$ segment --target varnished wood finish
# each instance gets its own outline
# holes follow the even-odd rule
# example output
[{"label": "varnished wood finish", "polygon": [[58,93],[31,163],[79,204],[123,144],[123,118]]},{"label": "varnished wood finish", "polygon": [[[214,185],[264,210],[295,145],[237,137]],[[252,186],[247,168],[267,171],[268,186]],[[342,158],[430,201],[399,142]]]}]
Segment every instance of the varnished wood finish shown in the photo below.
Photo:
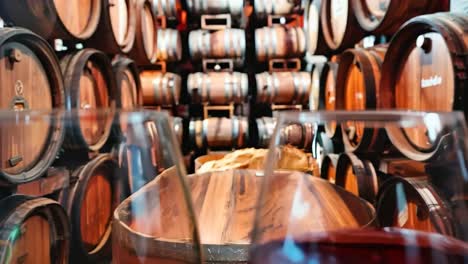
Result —
[{"label": "varnished wood finish", "polygon": [[228,148],[228,149],[245,147],[248,143],[249,136],[248,121],[245,117],[235,117],[231,118],[210,118],[203,120],[191,120],[189,131],[191,144],[198,149],[211,148]]},{"label": "varnished wood finish", "polygon": [[190,54],[193,60],[198,61],[202,59],[234,59],[236,66],[243,65],[246,51],[246,42],[245,31],[241,29],[237,29],[227,28],[229,29],[220,30],[213,32],[206,30],[194,30],[189,33],[189,48]]},{"label": "varnished wood finish", "polygon": [[[1,28],[0,36],[0,110],[23,111],[35,111],[39,110],[48,111],[52,109],[63,109],[65,104],[63,80],[57,58],[52,49],[45,41],[28,30],[16,28]],[[14,183],[18,183],[32,180],[42,175],[54,160],[63,139],[64,129],[60,118],[51,113],[40,117],[29,117],[20,115],[11,119],[6,118],[0,125],[0,179]],[[19,162],[11,162],[17,158]]]},{"label": "varnished wood finish", "polygon": [[142,84],[143,102],[145,106],[154,106],[158,105],[163,106],[169,106],[178,105],[180,97],[182,81],[180,76],[176,74],[168,72],[164,73],[157,71],[148,70],[140,73],[140,76]]},{"label": "varnished wood finish", "polygon": [[[95,151],[99,150],[105,143],[110,134],[112,123],[114,116],[108,112],[90,112],[93,110],[105,108],[112,109],[116,107],[115,97],[116,95],[116,81],[112,70],[112,66],[110,61],[105,54],[99,51],[91,49],[85,49],[68,55],[62,59],[61,64],[63,73],[65,80],[65,90],[68,110],[84,110],[78,115],[74,116],[67,128],[67,132],[64,144],[65,148],[74,150],[81,149]],[[91,110],[89,113],[85,110]]]},{"label": "varnished wood finish", "polygon": [[[382,102],[381,108],[392,109],[423,111],[443,111],[462,110],[468,117],[468,107],[466,107],[466,100],[465,91],[468,84],[468,80],[465,76],[468,65],[468,60],[465,56],[460,57],[459,54],[465,54],[468,49],[468,17],[453,13],[437,13],[439,14],[421,16],[413,19],[404,25],[393,39],[388,49],[386,57],[382,66],[381,97],[389,99]],[[426,129],[422,127],[404,129],[403,140],[407,142],[401,151],[411,152],[412,159],[422,159],[422,153],[432,153],[438,142],[436,137],[429,138],[426,133]],[[392,142],[397,146],[400,142]]]},{"label": "varnished wood finish", "polygon": [[73,172],[72,177],[77,180],[70,188],[62,191],[59,198],[60,202],[67,211],[71,220],[73,241],[72,246],[72,251],[73,261],[80,263],[92,261],[101,261],[109,257],[112,213],[119,202],[119,198],[114,188],[114,177],[117,172],[117,164],[110,155],[105,154],[97,157],[89,163]]},{"label": "varnished wood finish", "polygon": [[358,24],[351,4],[351,0],[331,0],[327,1],[322,1],[321,12],[320,14],[321,24],[325,41],[328,47],[333,51],[338,52],[351,47],[359,41],[365,36],[365,32]]},{"label": "varnished wood finish", "polygon": [[320,172],[321,178],[322,178],[334,184],[336,181],[336,171],[339,155],[335,154],[327,154],[323,159],[321,165],[321,174]]},{"label": "varnished wood finish", "polygon": [[360,159],[352,153],[345,153],[340,155],[336,165],[336,179],[335,183],[350,192],[374,204],[378,189],[378,178],[373,164],[369,161]]},{"label": "varnished wood finish", "polygon": [[[357,111],[374,110],[379,109],[379,105],[382,105],[381,100],[387,100],[388,98],[381,97],[379,88],[381,75],[381,66],[385,55],[386,47],[380,47],[376,49],[350,49],[340,55],[340,61],[336,83],[337,96],[336,101],[338,108],[350,111]],[[359,153],[366,152],[382,152],[385,145],[386,138],[383,129],[365,127],[367,126],[360,122],[347,122],[341,125],[344,145],[347,151]]]},{"label": "varnished wood finish", "polygon": [[240,103],[245,102],[248,95],[248,89],[249,87],[247,74],[238,72],[210,72],[208,73],[199,73],[189,74],[187,82],[187,88],[192,99],[192,103],[206,103],[223,105],[233,103]]},{"label": "varnished wood finish", "polygon": [[309,55],[317,55],[319,54],[324,55],[330,52],[325,42],[323,34],[322,27],[320,23],[320,11],[323,0],[311,0],[306,8],[306,12],[304,16],[304,30],[306,38],[306,50]]},{"label": "varnished wood finish", "polygon": [[299,104],[304,105],[308,103],[309,98],[311,91],[311,75],[307,72],[271,72],[273,73],[264,72],[256,75],[257,91],[257,103],[264,103],[287,104]]},{"label": "varnished wood finish", "polygon": [[128,55],[140,65],[149,65],[155,63],[157,58],[157,27],[156,18],[152,10],[152,5],[150,0],[132,0],[133,6],[135,10],[136,14],[136,37],[134,45],[132,49]]},{"label": "varnished wood finish", "polygon": [[0,203],[2,210],[0,214],[0,221],[2,224],[0,230],[0,263],[56,263],[65,264],[69,263],[69,255],[70,235],[69,222],[66,213],[59,204],[49,199],[43,198],[35,198],[19,195],[15,195],[2,199]]},{"label": "varnished wood finish", "polygon": [[186,0],[188,10],[192,15],[213,14],[221,14],[226,13],[230,14],[234,17],[240,17],[243,13],[244,8],[245,0]]},{"label": "varnished wood finish", "polygon": [[47,39],[53,39],[58,38],[65,39],[84,40],[88,39],[96,30],[100,19],[101,9],[103,8],[101,0],[48,0],[38,3],[37,1],[21,0],[16,1],[2,0],[0,3],[0,14],[5,20],[13,23],[18,26],[27,28]]},{"label": "varnished wood finish", "polygon": [[[188,179],[200,230],[200,237],[206,262],[215,262],[244,263],[248,261],[248,252],[255,213],[257,198],[263,177],[257,175],[255,171],[238,170],[230,171],[190,175]],[[275,172],[274,178],[271,174],[270,194],[263,202],[264,207],[260,229],[263,235],[273,238],[285,235],[287,226],[281,224],[288,220],[295,195],[300,187],[303,200],[312,207],[304,217],[305,221],[296,227],[300,230],[321,231],[343,228],[357,228],[371,224],[374,217],[374,211],[368,203],[320,179],[298,172]],[[174,206],[178,207],[182,204],[177,177],[165,173],[151,183],[144,187],[142,191],[132,196],[116,210],[115,216],[121,235],[115,244],[127,251],[132,249],[132,244],[149,243],[141,256],[147,258],[167,255],[179,259],[185,257],[190,261],[193,253],[190,243],[183,247],[185,238],[192,238],[186,229],[187,224],[183,213],[179,215],[180,210],[168,210]],[[135,213],[130,211],[128,207],[132,201],[143,201],[152,207]],[[331,206],[322,206],[325,200]],[[159,219],[149,223],[148,219]],[[125,254],[122,249],[118,254]],[[178,222],[178,225],[168,224]]]},{"label": "varnished wood finish", "polygon": [[177,30],[171,29],[157,29],[157,46],[156,55],[158,60],[163,61],[173,62],[180,61],[182,57],[182,42],[180,34]]},{"label": "varnished wood finish", "polygon": [[101,14],[101,18],[97,29],[95,33],[87,42],[88,46],[98,49],[105,52],[114,54],[119,53],[127,53],[132,49],[135,42],[136,30],[137,23],[136,10],[133,4],[134,0],[106,0],[102,2],[103,6]]},{"label": "varnished wood finish", "polygon": [[269,15],[287,15],[295,13],[299,13],[302,10],[300,1],[280,0],[275,1],[267,0],[256,0],[254,3],[254,10],[257,17],[263,18]]},{"label": "varnished wood finish", "polygon": [[379,0],[352,0],[351,2],[357,20],[362,28],[377,34],[393,34],[407,21],[412,18],[420,15],[444,11],[448,11],[449,4],[448,0],[433,1],[429,0],[411,1]]},{"label": "varnished wood finish", "polygon": [[255,46],[257,58],[260,62],[267,61],[268,59],[301,57],[304,55],[306,48],[306,37],[303,29],[299,27],[288,28],[284,26],[275,26],[271,27],[266,27],[255,29]]},{"label": "varnished wood finish", "polygon": [[434,232],[449,236],[458,236],[455,232],[455,220],[452,215],[448,203],[436,191],[432,185],[428,183],[426,177],[412,178],[406,178],[394,177],[384,183],[379,192],[377,203],[377,213],[379,222],[382,227],[391,226],[430,232]]}]

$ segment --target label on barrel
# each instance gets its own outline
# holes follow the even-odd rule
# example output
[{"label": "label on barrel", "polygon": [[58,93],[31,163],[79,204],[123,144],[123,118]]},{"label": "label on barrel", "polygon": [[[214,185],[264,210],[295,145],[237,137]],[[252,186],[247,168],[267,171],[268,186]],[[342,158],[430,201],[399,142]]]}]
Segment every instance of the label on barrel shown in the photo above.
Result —
[{"label": "label on barrel", "polygon": [[450,11],[453,12],[468,14],[468,1],[466,0],[451,0],[450,5]]},{"label": "label on barrel", "polygon": [[421,79],[421,88],[428,88],[441,85],[442,83],[442,77],[437,75],[435,75],[426,79]]}]

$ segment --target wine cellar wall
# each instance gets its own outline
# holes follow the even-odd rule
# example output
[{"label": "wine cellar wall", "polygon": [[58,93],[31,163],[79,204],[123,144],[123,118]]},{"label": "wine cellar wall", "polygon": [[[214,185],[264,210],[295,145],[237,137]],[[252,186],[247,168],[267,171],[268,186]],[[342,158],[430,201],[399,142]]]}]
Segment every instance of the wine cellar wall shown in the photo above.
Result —
[{"label": "wine cellar wall", "polygon": [[[110,109],[114,111],[156,110],[168,113],[189,173],[198,173],[208,163],[218,170],[224,166],[215,163],[238,151],[249,157],[251,148],[268,149],[280,112],[285,111],[371,111],[402,110],[429,112],[461,111],[468,118],[468,6],[463,1],[403,0],[325,0],[279,1],[257,0],[134,0],[51,1],[0,0],[0,111],[22,111]],[[73,118],[73,124],[65,126],[58,122],[35,126],[32,131],[0,124],[0,223],[11,222],[23,228],[24,232],[9,246],[26,254],[10,254],[6,246],[0,243],[0,263],[30,263],[32,256],[38,256],[38,263],[101,263],[112,260],[116,263],[126,263],[125,241],[112,241],[112,231],[123,236],[140,234],[127,234],[125,219],[129,205],[121,202],[154,180],[158,174],[166,171],[155,160],[163,158],[159,145],[141,146],[124,137],[132,128],[116,125],[118,117],[96,115]],[[369,212],[375,210],[375,225],[381,227],[398,227],[438,233],[468,241],[468,216],[457,214],[458,205],[468,206],[468,186],[457,196],[444,182],[454,183],[464,173],[456,170],[442,182],[438,176],[451,162],[438,159],[439,153],[426,133],[401,136],[379,128],[363,128],[355,123],[328,124],[298,123],[285,128],[280,139],[294,148],[297,163],[304,161],[312,174],[328,181],[336,191],[346,190],[339,199],[362,199],[368,202],[355,205],[364,213],[355,220],[363,226],[371,222]],[[408,220],[403,223],[397,219],[401,209],[392,196],[401,185],[413,195],[408,198]],[[0,239],[5,240],[15,231],[5,224],[0,224]],[[212,261],[245,262],[249,259],[209,256]],[[232,186],[224,186],[229,193],[241,176],[222,171],[224,177],[232,178]],[[200,232],[210,233],[208,216],[201,215]],[[152,137],[155,123],[140,129]],[[260,185],[256,175],[249,175],[253,189]],[[216,178],[206,177],[207,184],[216,184]],[[278,191],[287,198],[288,192]],[[263,169],[254,166],[241,168]],[[427,199],[427,191],[434,200]]]}]

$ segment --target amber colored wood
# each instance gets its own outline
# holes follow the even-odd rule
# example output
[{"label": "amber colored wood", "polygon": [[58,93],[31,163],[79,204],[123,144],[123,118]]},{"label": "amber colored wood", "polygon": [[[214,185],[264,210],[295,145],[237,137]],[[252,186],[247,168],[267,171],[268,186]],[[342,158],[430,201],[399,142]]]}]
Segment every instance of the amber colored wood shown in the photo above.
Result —
[{"label": "amber colored wood", "polygon": [[[382,108],[391,109],[422,111],[446,111],[459,110],[464,111],[466,117],[468,110],[465,101],[464,91],[467,85],[467,79],[463,77],[466,72],[461,68],[466,68],[468,61],[459,58],[457,54],[466,53],[468,45],[467,30],[468,19],[464,16],[451,13],[440,13],[414,18],[398,31],[388,49],[385,60],[382,66],[381,96],[390,99],[382,102]],[[409,145],[403,151],[414,153],[413,159],[421,159],[418,155],[423,152],[430,153],[437,144],[438,139],[434,137],[429,138],[424,127],[404,129],[404,139]],[[396,146],[399,142],[393,142]]]},{"label": "amber colored wood", "polygon": [[[257,198],[263,177],[256,175],[255,171],[238,170],[221,172],[189,175],[188,180],[200,231],[200,237],[206,261],[211,262],[225,261],[232,263],[245,263],[248,259],[248,251],[255,213]],[[287,228],[284,224],[289,217],[294,198],[299,189],[303,200],[312,207],[304,218],[304,222],[298,223],[297,229],[322,231],[340,228],[357,228],[371,224],[374,214],[372,207],[366,202],[320,179],[298,172],[275,172],[275,177],[269,177],[272,181],[262,211],[260,229],[264,236],[273,237],[284,236]],[[121,238],[130,237],[141,243],[147,237],[152,240],[142,255],[146,257],[154,257],[173,252],[170,248],[177,247],[186,239],[191,237],[185,228],[187,224],[184,214],[180,215],[174,210],[166,210],[172,206],[180,207],[182,196],[171,195],[171,199],[165,198],[165,194],[173,193],[178,194],[177,187],[178,178],[174,175],[162,174],[139,193],[133,195],[116,210],[116,223],[125,228],[120,228]],[[152,205],[159,204],[137,215],[133,214],[128,215],[128,204],[136,199]],[[187,249],[178,251],[178,257],[193,255],[189,244]],[[120,238],[118,242],[119,248],[132,249],[132,245]],[[167,221],[181,223],[177,225],[165,224]],[[148,223],[148,219],[159,219]],[[117,255],[122,251],[114,251]]]},{"label": "amber colored wood", "polygon": [[[63,109],[64,105],[63,81],[58,61],[51,47],[42,39],[26,30],[17,28],[2,28],[0,32],[0,110],[24,111],[51,110],[52,108]],[[16,118],[0,122],[0,174],[4,180],[16,183],[29,181],[42,175],[54,160],[63,136],[63,128],[61,122],[55,122],[54,117],[44,119],[37,117],[20,116]],[[16,159],[18,162],[10,162]]]},{"label": "amber colored wood", "polygon": [[117,97],[117,108],[120,108],[129,110],[137,108],[141,106],[143,102],[141,80],[140,81],[139,71],[135,62],[127,58],[123,57],[116,57],[112,63],[113,70],[116,80],[118,96]]},{"label": "amber colored wood", "polygon": [[70,236],[69,223],[65,211],[55,202],[49,199],[43,198],[35,198],[19,195],[14,195],[3,199],[0,203],[2,207],[0,237],[2,243],[0,247],[0,262],[5,263],[59,263],[64,264],[68,263],[69,257],[69,250]]},{"label": "amber colored wood", "polygon": [[338,52],[350,47],[351,47],[359,41],[366,35],[365,31],[361,28],[357,22],[351,2],[351,0],[332,0],[328,1],[322,1],[322,4],[320,12],[321,25],[325,41],[328,47],[333,51]]},{"label": "amber colored wood", "polygon": [[321,89],[322,89],[320,80],[322,71],[324,66],[324,63],[318,63],[313,66],[311,74],[311,89],[309,101],[309,109],[313,111],[316,111],[320,109],[323,109],[323,102],[320,101]]},{"label": "amber colored wood", "polygon": [[398,175],[404,177],[415,177],[426,176],[425,163],[411,160],[398,158],[392,159],[381,159],[379,163],[379,171],[391,175]]},{"label": "amber colored wood", "polygon": [[187,88],[191,97],[191,103],[206,103],[218,105],[224,105],[232,103],[240,103],[245,102],[248,95],[249,84],[248,81],[248,74],[237,72],[228,73],[230,72],[211,72],[207,73],[199,73],[189,74],[187,82]]},{"label": "amber colored wood", "polygon": [[86,40],[95,32],[99,22],[101,10],[103,6],[102,2],[98,0],[51,0],[43,1],[39,4],[35,1],[22,0],[13,2],[9,1],[0,1],[0,14],[5,20],[13,23],[17,26],[27,28],[38,34],[42,37],[48,39],[54,39],[59,38],[63,39]]},{"label": "amber colored wood", "polygon": [[295,124],[292,124],[285,127],[281,130],[281,141],[285,144],[289,144],[298,148],[303,149],[307,151],[310,151],[312,144],[316,127],[310,123],[299,123]]},{"label": "amber colored wood", "polygon": [[257,91],[257,103],[264,103],[287,104],[307,104],[308,102],[311,91],[311,75],[307,72],[273,72],[271,73],[265,72],[256,75]]},{"label": "amber colored wood", "polygon": [[[338,69],[338,64],[333,62],[328,62],[322,71],[322,74],[320,79],[321,85],[321,90],[324,92],[321,92],[320,101],[322,101],[323,110],[329,111],[340,110],[337,106],[336,89],[336,80]],[[337,133],[339,130],[336,122],[330,122],[325,125],[325,131],[327,135],[331,138],[337,137],[341,135],[340,133]]]},{"label": "amber colored wood", "polygon": [[179,103],[182,86],[182,81],[180,76],[176,74],[167,72],[168,73],[164,73],[157,71],[147,70],[140,73],[140,76],[142,84],[143,102],[145,106],[154,106],[158,105],[165,106],[169,106],[178,105]]},{"label": "amber colored wood", "polygon": [[189,130],[191,142],[196,148],[201,149],[208,147],[211,148],[240,148],[245,147],[248,143],[249,136],[248,121],[245,117],[235,117],[231,118],[210,118],[203,120],[192,120],[190,123],[190,130]]},{"label": "amber colored wood", "polygon": [[235,29],[230,28],[211,32],[207,30],[194,30],[189,33],[189,51],[193,60],[198,61],[205,59],[225,59],[227,58],[234,59],[236,66],[241,66],[244,62],[246,50],[246,40],[245,31],[242,29]]},{"label": "amber colored wood", "polygon": [[455,229],[455,222],[458,220],[453,218],[448,204],[427,181],[427,177],[413,178],[406,178],[394,177],[384,183],[379,192],[377,203],[377,213],[380,224],[385,227],[388,226],[398,227],[429,232],[434,232],[449,236],[457,236]]},{"label": "amber colored wood", "polygon": [[304,55],[306,48],[306,37],[303,29],[299,27],[288,28],[283,26],[275,26],[271,27],[266,27],[255,29],[255,47],[257,58],[261,63],[269,59],[302,57]]},{"label": "amber colored wood", "polygon": [[336,171],[339,155],[335,154],[327,154],[323,159],[321,165],[321,169],[320,176],[331,183],[335,184],[336,180]]},{"label": "amber colored wood", "polygon": [[114,54],[119,53],[127,53],[132,49],[135,42],[137,20],[135,5],[133,5],[134,0],[104,0],[100,21],[96,31],[86,43],[90,47],[98,49],[105,52]]},{"label": "amber colored wood", "polygon": [[449,7],[449,1],[445,0],[437,1],[426,0],[416,1],[408,1],[404,2],[392,0],[352,0],[351,3],[353,7],[354,13],[361,27],[366,30],[378,34],[393,34],[407,21],[412,18],[420,15],[438,12],[448,11]]},{"label": "amber colored wood", "polygon": [[128,55],[140,65],[146,65],[155,64],[157,57],[157,26],[156,19],[152,11],[152,6],[150,0],[133,0],[132,2],[136,11],[136,36],[135,43],[132,49]]}]

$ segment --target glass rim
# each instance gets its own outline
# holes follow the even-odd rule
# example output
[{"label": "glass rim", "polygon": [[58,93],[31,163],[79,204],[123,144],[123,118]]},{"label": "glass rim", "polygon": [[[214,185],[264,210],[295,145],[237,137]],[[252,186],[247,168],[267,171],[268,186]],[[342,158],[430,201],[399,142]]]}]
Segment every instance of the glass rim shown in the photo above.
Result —
[{"label": "glass rim", "polygon": [[144,108],[128,109],[105,108],[85,109],[73,109],[69,110],[65,109],[55,108],[56,109],[34,110],[0,110],[0,119],[10,117],[26,116],[31,117],[58,116],[60,115],[65,116],[78,116],[90,114],[96,114],[100,115],[115,114],[138,115],[147,115],[160,118],[170,117],[168,110],[156,110]]}]

